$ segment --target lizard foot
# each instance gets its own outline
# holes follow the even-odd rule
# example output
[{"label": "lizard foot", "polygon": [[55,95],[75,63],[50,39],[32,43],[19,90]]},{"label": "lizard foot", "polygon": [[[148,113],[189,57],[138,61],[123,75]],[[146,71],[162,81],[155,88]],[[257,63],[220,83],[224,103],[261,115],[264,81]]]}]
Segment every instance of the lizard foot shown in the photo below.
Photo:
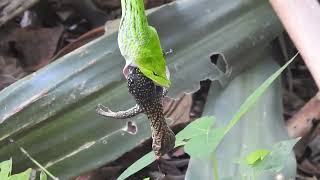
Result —
[{"label": "lizard foot", "polygon": [[110,117],[118,119],[124,119],[133,117],[142,112],[143,112],[142,107],[141,109],[139,105],[136,105],[131,108],[124,111],[119,111],[115,112],[111,110],[107,107],[104,106],[100,104],[99,103],[96,109],[96,112],[101,115],[106,117]]},{"label": "lizard foot", "polygon": [[98,104],[96,110],[96,112],[100,115],[108,117],[114,117],[116,115],[115,112],[111,111],[108,107],[101,105],[103,104]]}]

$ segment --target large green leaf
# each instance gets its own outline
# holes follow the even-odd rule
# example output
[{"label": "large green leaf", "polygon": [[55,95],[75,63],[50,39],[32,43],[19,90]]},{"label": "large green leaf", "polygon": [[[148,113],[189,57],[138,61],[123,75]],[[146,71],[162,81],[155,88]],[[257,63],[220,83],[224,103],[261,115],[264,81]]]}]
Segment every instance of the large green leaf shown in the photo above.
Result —
[{"label": "large green leaf", "polygon": [[192,122],[182,131],[177,134],[176,135],[176,142],[175,144],[179,146],[181,144],[185,144],[183,143],[195,137],[203,135],[203,134],[206,135],[208,134],[210,129],[213,125],[215,121],[215,118],[206,116],[198,119],[197,120]]},{"label": "large green leaf", "polygon": [[[129,151],[146,139],[150,137],[150,128],[145,116],[141,115],[131,119],[137,126],[138,132],[134,135],[125,131],[126,121],[117,120],[98,116],[95,112],[96,105],[101,103],[115,110],[125,109],[134,105],[134,100],[128,93],[122,71],[124,61],[119,52],[117,45],[117,32],[108,32],[110,33],[78,49],[63,57],[46,67],[28,76],[5,89],[0,94],[0,159],[8,159],[13,156],[15,173],[35,165],[25,157],[15,145],[7,143],[8,138],[12,138],[23,147],[39,162],[52,173],[62,179],[67,179],[112,161]],[[169,92],[170,96],[177,97],[181,92],[193,90],[199,88],[199,81],[205,79],[217,79],[223,84],[227,84],[230,80],[257,60],[257,52],[275,38],[281,30],[281,25],[266,1],[228,0],[224,1],[212,0],[181,0],[159,9],[149,15],[149,22],[158,29],[163,49],[173,49],[174,53],[169,55],[167,59],[172,76],[173,85]],[[216,53],[223,54],[224,59],[217,59],[217,67],[211,62],[210,56]],[[215,63],[215,57],[211,60]]]},{"label": "large green leaf", "polygon": [[212,153],[216,148],[221,140],[222,140],[224,135],[225,129],[224,127],[220,127],[222,128],[217,128],[211,129],[205,134],[203,134],[199,136],[193,137],[185,146],[185,151],[191,156],[197,158],[209,158]]}]

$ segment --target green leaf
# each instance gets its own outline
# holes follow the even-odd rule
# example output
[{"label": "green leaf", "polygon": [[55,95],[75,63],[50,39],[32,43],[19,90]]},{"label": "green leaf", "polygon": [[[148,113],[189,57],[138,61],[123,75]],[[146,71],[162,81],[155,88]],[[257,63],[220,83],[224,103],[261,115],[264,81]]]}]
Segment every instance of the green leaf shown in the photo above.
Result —
[{"label": "green leaf", "polygon": [[144,180],[150,180],[150,177],[146,178],[142,179]]},{"label": "green leaf", "polygon": [[224,136],[225,128],[216,128],[211,130],[209,129],[201,134],[195,137],[194,137],[186,143],[185,148],[186,154],[187,152],[190,156],[200,158],[206,158],[210,156],[211,154],[215,149],[223,137]]},{"label": "green leaf", "polygon": [[35,164],[43,171],[47,174],[53,179],[55,180],[59,178],[56,177],[51,173],[43,166],[30,155],[24,148],[18,145],[19,148],[23,154],[24,154]]},{"label": "green leaf", "polygon": [[281,170],[284,166],[287,159],[292,152],[292,149],[296,143],[301,139],[299,138],[295,138],[297,139],[285,140],[287,141],[282,141],[278,143],[273,146],[271,152],[261,161],[259,161],[252,166],[256,174],[259,174],[266,171],[275,171],[277,172]]},{"label": "green leaf", "polygon": [[256,165],[254,164],[264,159],[270,152],[269,150],[263,149],[259,149],[261,150],[257,150],[250,153],[245,159],[246,164],[251,165]]},{"label": "green leaf", "polygon": [[123,180],[127,178],[131,175],[137,172],[153,162],[156,158],[154,153],[153,152],[149,152],[149,153],[145,155],[141,158],[135,162],[122,173],[117,179],[118,180]]},{"label": "green leaf", "polygon": [[0,179],[3,180],[7,180],[11,173],[12,165],[12,160],[10,157],[10,160],[4,161],[0,163]]},{"label": "green leaf", "polygon": [[206,134],[208,133],[210,128],[212,127],[216,120],[213,116],[205,116],[207,117],[202,117],[198,119],[197,119],[192,122],[176,135],[176,146],[179,146],[179,144],[183,144],[185,140],[189,140],[195,137],[201,135]]},{"label": "green leaf", "polygon": [[9,180],[29,180],[31,175],[32,169],[30,168],[25,171],[21,173],[13,175],[9,177]]},{"label": "green leaf", "polygon": [[[213,125],[215,121],[215,117],[202,117],[192,122],[186,127],[176,135],[176,146],[174,147],[180,146],[185,144],[184,140],[188,140],[194,138],[192,137],[198,136],[204,133],[205,132],[209,131],[209,128]],[[153,152],[150,152],[144,156],[137,161],[135,162],[122,173],[118,178],[118,180],[122,180],[137,172],[153,162],[156,158]]]},{"label": "green leaf", "polygon": [[40,176],[40,180],[47,180],[47,174],[43,171],[41,171]]}]

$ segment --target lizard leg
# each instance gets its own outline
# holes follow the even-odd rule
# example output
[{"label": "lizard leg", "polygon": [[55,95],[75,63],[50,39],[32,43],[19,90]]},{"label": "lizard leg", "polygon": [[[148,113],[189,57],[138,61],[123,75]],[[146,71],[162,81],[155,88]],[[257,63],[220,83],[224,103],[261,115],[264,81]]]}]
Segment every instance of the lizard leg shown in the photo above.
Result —
[{"label": "lizard leg", "polygon": [[101,115],[106,117],[110,117],[118,119],[122,119],[129,118],[135,116],[140,113],[143,112],[142,108],[137,104],[133,107],[129,109],[124,111],[120,111],[114,112],[109,109],[109,108],[104,106],[100,104],[99,103],[96,109],[96,112]]},{"label": "lizard leg", "polygon": [[[119,111],[115,112],[111,110],[107,107],[102,105],[103,104],[98,104],[97,108],[96,109],[97,114],[107,117],[110,117],[118,119],[124,119],[133,117],[143,112],[143,109],[137,104],[133,107],[127,110],[123,111]],[[168,89],[166,88],[158,87],[161,88],[162,93],[159,93],[162,97],[159,98],[165,97],[168,91]]]}]

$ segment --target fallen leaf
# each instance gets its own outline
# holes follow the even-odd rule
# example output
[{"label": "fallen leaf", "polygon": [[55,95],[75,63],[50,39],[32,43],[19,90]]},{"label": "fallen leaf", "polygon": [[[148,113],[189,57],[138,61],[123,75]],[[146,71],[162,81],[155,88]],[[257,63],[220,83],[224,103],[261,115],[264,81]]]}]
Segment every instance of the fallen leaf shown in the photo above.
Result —
[{"label": "fallen leaf", "polygon": [[15,52],[21,63],[24,67],[26,71],[35,71],[51,62],[51,58],[54,54],[57,48],[57,45],[61,36],[63,32],[63,27],[59,26],[60,27],[48,28],[21,28],[17,29],[8,36],[5,42],[9,44],[11,49]]}]

